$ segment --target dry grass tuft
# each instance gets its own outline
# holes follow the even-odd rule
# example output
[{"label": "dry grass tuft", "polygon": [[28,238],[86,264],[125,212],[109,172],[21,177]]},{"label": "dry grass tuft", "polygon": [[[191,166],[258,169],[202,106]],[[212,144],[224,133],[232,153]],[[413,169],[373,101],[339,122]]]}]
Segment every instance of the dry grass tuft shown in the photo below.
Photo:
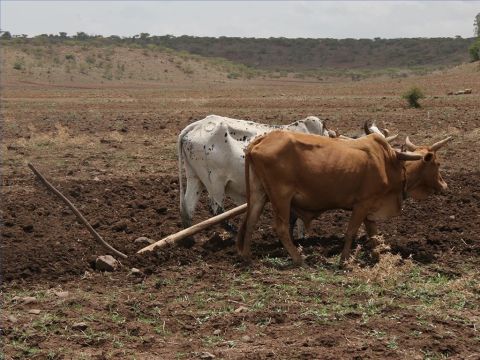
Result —
[{"label": "dry grass tuft", "polygon": [[350,275],[361,281],[368,283],[375,283],[383,286],[394,285],[401,280],[406,278],[411,272],[414,267],[414,262],[410,259],[404,259],[398,254],[394,255],[388,252],[381,255],[379,261],[372,267],[361,267],[358,263],[352,264]]}]

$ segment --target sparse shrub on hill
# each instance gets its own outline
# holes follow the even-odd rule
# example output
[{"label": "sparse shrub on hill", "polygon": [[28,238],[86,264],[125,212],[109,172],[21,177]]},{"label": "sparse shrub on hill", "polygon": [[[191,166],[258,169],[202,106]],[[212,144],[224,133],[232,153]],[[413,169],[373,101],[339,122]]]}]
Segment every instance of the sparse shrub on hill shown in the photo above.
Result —
[{"label": "sparse shrub on hill", "polygon": [[471,59],[474,63],[474,61],[479,61],[480,59],[480,38],[479,38],[469,47],[469,51]]},{"label": "sparse shrub on hill", "polygon": [[13,67],[16,70],[23,70],[25,66],[24,65],[23,59],[17,59],[14,64]]},{"label": "sparse shrub on hill", "polygon": [[409,106],[415,108],[420,108],[421,106],[419,102],[419,100],[425,98],[425,96],[421,89],[417,87],[413,87],[410,89],[402,95],[403,99],[407,100]]}]

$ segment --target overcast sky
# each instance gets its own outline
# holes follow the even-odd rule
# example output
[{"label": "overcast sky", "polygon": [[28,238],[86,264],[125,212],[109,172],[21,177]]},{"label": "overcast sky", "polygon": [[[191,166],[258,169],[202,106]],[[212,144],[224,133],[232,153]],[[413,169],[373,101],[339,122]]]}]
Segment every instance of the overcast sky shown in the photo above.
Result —
[{"label": "overcast sky", "polygon": [[473,37],[473,22],[476,14],[480,12],[480,1],[347,1],[343,2],[323,1],[161,1],[28,1],[1,0],[1,29],[16,34],[38,35],[43,33],[54,34],[63,31],[71,35],[81,31],[91,34],[130,36],[144,32],[154,35],[235,36],[244,37],[265,37],[354,38],[438,37]]}]

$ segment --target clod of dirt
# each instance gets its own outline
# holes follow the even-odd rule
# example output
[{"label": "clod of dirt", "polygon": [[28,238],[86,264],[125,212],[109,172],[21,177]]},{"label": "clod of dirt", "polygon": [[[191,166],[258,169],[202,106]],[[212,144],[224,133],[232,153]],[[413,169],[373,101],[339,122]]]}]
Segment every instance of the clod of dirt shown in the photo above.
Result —
[{"label": "clod of dirt", "polygon": [[154,240],[150,239],[151,238],[143,237],[143,236],[134,240],[135,245],[136,244],[149,245],[154,243]]},{"label": "clod of dirt", "polygon": [[72,330],[81,331],[83,331],[87,329],[88,327],[88,325],[84,322],[80,322],[72,325]]},{"label": "clod of dirt", "polygon": [[8,315],[7,318],[8,321],[13,324],[18,322],[18,320],[15,316],[11,315]]},{"label": "clod of dirt", "polygon": [[239,313],[248,311],[248,308],[244,306],[241,306],[234,310],[235,313]]},{"label": "clod of dirt", "polygon": [[138,277],[143,275],[142,271],[136,268],[131,268],[130,273],[131,275],[136,276]]},{"label": "clod of dirt", "polygon": [[221,330],[220,329],[216,329],[213,333],[213,335],[220,335],[221,334]]},{"label": "clod of dirt", "polygon": [[242,336],[242,341],[247,342],[252,342],[252,340],[250,336],[246,335]]},{"label": "clod of dirt", "polygon": [[78,186],[78,185],[69,191],[69,193],[70,195],[75,198],[79,198],[81,195],[83,188],[82,186]]},{"label": "clod of dirt", "polygon": [[29,304],[37,302],[37,299],[34,297],[23,297],[21,300],[22,303],[25,304]]},{"label": "clod of dirt", "polygon": [[101,256],[97,257],[95,264],[95,269],[99,271],[110,271],[108,272],[115,271],[119,267],[119,263],[113,256],[109,255],[103,255],[105,256]]},{"label": "clod of dirt", "polygon": [[33,232],[34,227],[33,226],[32,224],[28,224],[23,226],[22,225],[22,229],[26,232],[29,233]]},{"label": "clod of dirt", "polygon": [[124,231],[128,229],[128,224],[125,220],[121,220],[115,223],[111,226],[111,229],[118,232]]},{"label": "clod of dirt", "polygon": [[166,207],[159,207],[154,210],[160,215],[166,214],[168,212],[168,208]]},{"label": "clod of dirt", "polygon": [[68,291],[58,291],[53,293],[55,294],[55,295],[60,298],[64,298],[68,297],[69,293]]},{"label": "clod of dirt", "polygon": [[216,358],[216,356],[208,352],[203,352],[199,354],[199,358],[202,359],[212,359]]}]

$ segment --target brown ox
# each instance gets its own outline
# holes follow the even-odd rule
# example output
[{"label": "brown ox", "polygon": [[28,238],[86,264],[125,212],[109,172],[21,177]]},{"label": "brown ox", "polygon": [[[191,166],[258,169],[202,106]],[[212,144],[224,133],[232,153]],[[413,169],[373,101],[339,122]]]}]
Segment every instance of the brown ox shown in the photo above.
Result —
[{"label": "brown ox", "polygon": [[239,230],[237,241],[237,247],[240,254],[248,261],[251,257],[250,247],[252,232],[268,199],[271,203],[274,213],[274,223],[277,234],[296,265],[304,262],[297,248],[293,245],[289,228],[290,211],[292,210],[309,226],[313,218],[325,211],[335,209],[353,210],[345,236],[345,242],[341,257],[341,265],[349,257],[353,239],[363,221],[370,239],[378,233],[375,221],[398,215],[401,210],[402,202],[407,194],[416,199],[421,199],[432,193],[444,190],[448,187],[440,175],[436,151],[451,138],[443,140],[429,147],[415,147],[407,137],[406,146],[411,152],[399,152],[394,150],[381,135],[374,134],[355,140],[345,141],[312,135],[276,131],[261,137],[252,142],[246,151],[245,171],[247,190],[248,211]]}]

